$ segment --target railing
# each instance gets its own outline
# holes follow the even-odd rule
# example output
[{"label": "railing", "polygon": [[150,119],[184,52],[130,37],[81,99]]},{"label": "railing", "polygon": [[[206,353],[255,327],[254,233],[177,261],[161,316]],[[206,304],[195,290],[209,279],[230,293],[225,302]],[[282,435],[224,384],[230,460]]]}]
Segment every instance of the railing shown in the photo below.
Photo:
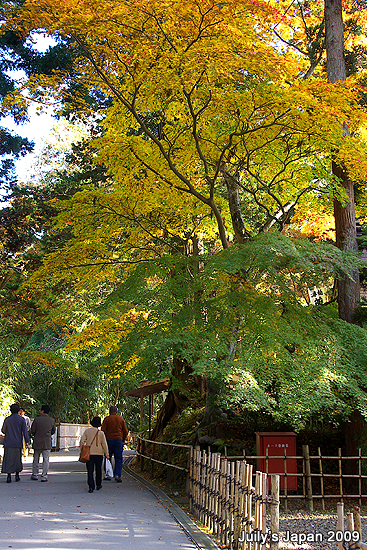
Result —
[{"label": "railing", "polygon": [[[190,460],[191,454],[193,447],[188,445],[183,445],[154,441],[142,438],[138,434],[130,433],[130,442],[136,451],[139,458],[140,466],[140,470],[143,471],[145,467],[145,461],[148,460],[150,462],[151,476],[154,477],[155,469],[155,465],[158,464],[167,467],[166,478],[166,483],[170,484],[173,479],[175,471],[179,472],[185,476],[186,482],[186,492],[189,492],[189,482]],[[161,457],[163,451],[166,456],[164,460],[157,458],[157,452],[159,448],[161,452],[159,456]],[[180,464],[175,463],[175,451],[181,451],[181,456],[176,458],[176,462],[180,462]],[[150,454],[147,453],[148,446],[150,449]],[[183,460],[182,453],[185,455]],[[181,464],[187,464],[184,466]]]}]

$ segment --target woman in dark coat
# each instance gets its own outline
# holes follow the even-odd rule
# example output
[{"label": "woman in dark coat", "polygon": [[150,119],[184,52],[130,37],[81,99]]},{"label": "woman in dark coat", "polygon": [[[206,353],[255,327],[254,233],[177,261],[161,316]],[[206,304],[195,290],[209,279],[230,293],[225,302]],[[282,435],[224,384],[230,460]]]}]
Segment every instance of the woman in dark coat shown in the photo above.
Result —
[{"label": "woman in dark coat", "polygon": [[20,406],[18,404],[14,404],[9,408],[12,414],[5,418],[2,428],[2,433],[5,435],[4,440],[4,454],[1,472],[7,474],[7,483],[11,483],[11,473],[15,473],[15,481],[20,481],[19,473],[23,470],[22,460],[23,442],[23,436],[27,448],[28,447],[29,439],[26,423],[23,417],[19,415]]}]

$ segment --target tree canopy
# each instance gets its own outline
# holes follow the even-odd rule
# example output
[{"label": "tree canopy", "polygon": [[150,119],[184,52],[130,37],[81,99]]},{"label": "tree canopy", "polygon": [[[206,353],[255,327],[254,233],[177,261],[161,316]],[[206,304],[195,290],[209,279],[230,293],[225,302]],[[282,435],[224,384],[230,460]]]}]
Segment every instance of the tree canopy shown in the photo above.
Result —
[{"label": "tree canopy", "polygon": [[[68,161],[40,185],[52,223],[42,221],[44,234],[37,236],[30,249],[39,251],[42,261],[27,271],[22,290],[37,303],[37,325],[63,334],[62,348],[45,351],[59,356],[59,366],[79,354],[111,377],[155,378],[171,373],[173,363],[189,375],[186,381],[205,377],[216,386],[215,399],[224,408],[263,411],[299,430],[316,414],[337,422],[351,413],[351,395],[356,409],[366,415],[366,363],[367,343],[365,329],[339,321],[334,308],[332,290],[335,279],[361,265],[356,254],[339,251],[332,242],[319,243],[315,234],[306,239],[302,225],[314,226],[321,215],[331,215],[334,199],[345,205],[349,200],[342,183],[331,170],[333,161],[343,165],[363,193],[367,170],[365,132],[366,116],[361,85],[353,75],[343,82],[330,83],[321,68],[324,57],[323,26],[317,4],[312,9],[298,2],[299,17],[279,3],[274,4],[249,0],[221,2],[134,1],[58,2],[51,0],[28,0],[21,6],[6,4],[6,27],[25,37],[40,29],[68,44],[72,65],[45,75],[32,75],[4,98],[4,110],[50,96],[61,102],[61,109],[89,122],[93,136]],[[325,287],[329,304],[310,305],[308,289]],[[186,393],[178,369],[171,389]],[[67,195],[49,189],[56,183],[68,191]]]}]

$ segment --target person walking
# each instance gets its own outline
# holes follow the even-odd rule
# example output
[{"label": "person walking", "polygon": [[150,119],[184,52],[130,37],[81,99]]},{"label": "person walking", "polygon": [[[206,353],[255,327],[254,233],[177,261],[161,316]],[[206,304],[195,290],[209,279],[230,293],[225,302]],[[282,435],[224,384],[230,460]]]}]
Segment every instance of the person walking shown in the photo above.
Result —
[{"label": "person walking", "polygon": [[31,422],[30,418],[26,415],[25,414],[25,410],[21,407],[19,410],[19,415],[25,419],[23,420],[25,420],[28,433],[30,433],[31,426]]},{"label": "person walking", "polygon": [[121,482],[122,462],[123,445],[127,437],[128,433],[127,427],[124,419],[117,414],[117,406],[111,406],[109,410],[109,416],[104,418],[101,429],[105,434],[108,446],[110,459],[113,455],[115,459],[114,470],[114,477],[116,482]]},{"label": "person walking", "polygon": [[[29,438],[29,443],[30,441],[30,436],[31,422],[30,418],[26,415],[25,414],[25,410],[21,407],[19,410],[19,415],[25,419],[26,425]],[[24,438],[23,441],[23,447],[22,454],[25,459],[28,453],[28,447],[26,447]]]},{"label": "person walking", "polygon": [[22,471],[23,467],[22,461],[23,443],[23,437],[27,448],[29,443],[29,438],[25,420],[18,414],[21,407],[17,403],[10,406],[11,415],[5,418],[2,428],[2,433],[5,435],[4,440],[4,454],[1,472],[7,474],[7,483],[11,483],[11,474],[15,472],[15,481],[20,481],[19,473]]},{"label": "person walking", "polygon": [[[105,454],[107,459],[109,459],[109,450],[104,432],[100,431],[101,423],[101,417],[94,417],[91,422],[92,427],[85,430],[80,441],[80,449],[85,445],[90,446],[90,458],[88,462],[86,462],[87,474],[87,480],[89,488],[89,493],[93,492],[95,488],[99,491],[102,487],[102,469],[103,455]],[[94,478],[94,471],[95,473],[95,481]]]},{"label": "person walking", "polygon": [[31,479],[34,480],[38,480],[39,472],[39,460],[42,453],[42,469],[41,482],[48,482],[47,476],[49,467],[49,463],[52,446],[52,441],[51,436],[56,432],[56,427],[54,419],[49,416],[50,407],[47,405],[42,405],[40,415],[35,418],[31,426],[31,435],[33,438],[33,446],[34,452],[33,465]]}]

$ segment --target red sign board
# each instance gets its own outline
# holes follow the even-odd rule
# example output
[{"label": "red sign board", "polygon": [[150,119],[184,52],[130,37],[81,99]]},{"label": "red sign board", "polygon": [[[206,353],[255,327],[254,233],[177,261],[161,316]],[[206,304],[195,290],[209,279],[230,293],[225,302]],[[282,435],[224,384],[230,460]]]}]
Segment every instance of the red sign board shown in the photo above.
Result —
[{"label": "red sign board", "polygon": [[[296,458],[284,458],[287,457],[296,457],[296,434],[293,432],[256,432],[257,455],[265,458],[259,458],[257,466],[260,471],[269,473],[282,474],[293,474],[297,473],[297,462]],[[287,481],[286,485],[288,490],[297,490],[297,476],[287,475],[286,477]],[[280,479],[280,488],[284,490],[285,486],[285,476],[282,475]],[[270,457],[267,460],[266,456]]]}]

